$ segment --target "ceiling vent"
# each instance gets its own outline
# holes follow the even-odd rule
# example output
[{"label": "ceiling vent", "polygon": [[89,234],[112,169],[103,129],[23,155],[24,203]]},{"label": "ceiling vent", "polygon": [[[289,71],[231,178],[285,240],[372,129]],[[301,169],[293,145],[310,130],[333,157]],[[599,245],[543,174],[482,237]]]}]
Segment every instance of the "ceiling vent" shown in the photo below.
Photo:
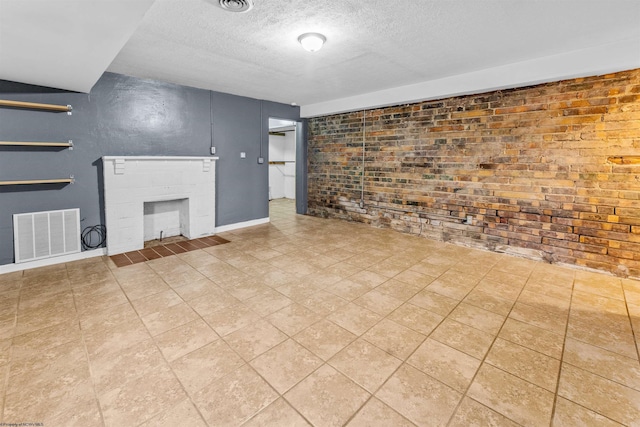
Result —
[{"label": "ceiling vent", "polygon": [[237,12],[242,13],[247,12],[253,8],[253,0],[219,0],[219,6],[223,9],[230,12]]}]

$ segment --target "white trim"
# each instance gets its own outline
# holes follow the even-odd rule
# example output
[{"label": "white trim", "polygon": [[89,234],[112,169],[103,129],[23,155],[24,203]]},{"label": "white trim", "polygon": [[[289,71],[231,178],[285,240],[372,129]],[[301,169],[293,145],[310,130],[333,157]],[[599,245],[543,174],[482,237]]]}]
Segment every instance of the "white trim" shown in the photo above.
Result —
[{"label": "white trim", "polygon": [[582,77],[594,76],[640,68],[640,57],[637,53],[640,42],[636,39],[628,39],[604,45],[505,65],[413,84],[312,104],[300,106],[300,117],[307,118],[360,110],[432,100],[444,99],[457,96],[476,94]]},{"label": "white trim", "polygon": [[0,265],[0,274],[10,273],[18,271],[26,270],[41,267],[71,262],[96,257],[98,257],[106,255],[106,248],[98,249],[60,256],[43,259],[29,262],[25,262],[18,264],[12,264]]},{"label": "white trim", "polygon": [[220,157],[204,156],[103,156],[102,159],[110,161],[115,160],[121,160],[140,161],[145,160],[154,161],[158,161],[171,160],[169,161],[183,160],[187,161],[194,160],[218,160]]},{"label": "white trim", "polygon": [[[107,255],[106,248],[92,250],[68,255],[49,258],[30,262],[26,262],[19,264],[12,264],[0,265],[0,274],[4,274],[41,267],[58,264]],[[215,234],[248,227],[265,224],[270,222],[270,218],[266,217],[260,219],[252,220],[216,227]]]},{"label": "white trim", "polygon": [[219,226],[215,229],[216,234],[229,231],[263,224],[271,222],[269,217],[264,218],[236,223],[227,225]]}]

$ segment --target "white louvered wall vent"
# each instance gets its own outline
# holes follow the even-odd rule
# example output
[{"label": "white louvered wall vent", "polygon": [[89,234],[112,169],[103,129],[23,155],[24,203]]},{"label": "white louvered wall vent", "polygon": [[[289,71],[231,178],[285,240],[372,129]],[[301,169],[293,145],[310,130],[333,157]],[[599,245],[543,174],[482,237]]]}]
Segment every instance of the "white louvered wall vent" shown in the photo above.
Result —
[{"label": "white louvered wall vent", "polygon": [[63,210],[17,214],[13,215],[14,233],[15,262],[18,263],[80,252],[81,248],[80,241],[80,221],[79,209]]}]

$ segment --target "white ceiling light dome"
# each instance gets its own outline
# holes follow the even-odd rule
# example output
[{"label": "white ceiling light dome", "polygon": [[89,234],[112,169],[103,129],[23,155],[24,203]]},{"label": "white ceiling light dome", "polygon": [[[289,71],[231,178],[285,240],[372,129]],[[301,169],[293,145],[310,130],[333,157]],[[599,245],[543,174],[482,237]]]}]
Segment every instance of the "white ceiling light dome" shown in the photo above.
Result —
[{"label": "white ceiling light dome", "polygon": [[326,41],[326,37],[319,33],[306,33],[299,36],[298,40],[304,49],[310,52],[315,52],[322,48],[323,45]]},{"label": "white ceiling light dome", "polygon": [[221,8],[227,11],[241,13],[247,12],[252,9],[254,5],[252,0],[217,0]]}]

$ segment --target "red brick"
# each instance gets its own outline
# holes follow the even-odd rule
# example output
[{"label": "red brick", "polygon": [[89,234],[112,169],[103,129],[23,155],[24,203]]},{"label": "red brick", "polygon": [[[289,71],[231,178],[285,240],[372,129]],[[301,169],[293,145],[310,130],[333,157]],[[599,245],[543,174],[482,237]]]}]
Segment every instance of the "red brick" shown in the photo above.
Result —
[{"label": "red brick", "polygon": [[[365,209],[359,209],[362,159],[362,111],[309,119],[309,212],[314,215],[348,219],[473,246],[510,245],[553,253],[561,261],[615,272],[621,263],[640,274],[640,262],[634,258],[640,243],[640,183],[635,177],[640,174],[640,167],[629,165],[611,165],[607,157],[633,155],[640,147],[640,69],[602,76],[595,76],[517,89],[367,110],[365,184]],[[466,226],[460,222],[467,214],[474,215],[478,226]]]}]

